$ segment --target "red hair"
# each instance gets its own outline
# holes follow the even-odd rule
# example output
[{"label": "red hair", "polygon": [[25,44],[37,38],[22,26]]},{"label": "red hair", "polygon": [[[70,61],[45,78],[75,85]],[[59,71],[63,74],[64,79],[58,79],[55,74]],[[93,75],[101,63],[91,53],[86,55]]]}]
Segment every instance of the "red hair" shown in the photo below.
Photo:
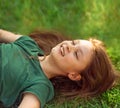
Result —
[{"label": "red hair", "polygon": [[[80,73],[82,77],[83,78],[79,81],[73,81],[66,77],[61,76],[50,79],[53,84],[54,88],[58,91],[63,95],[69,97],[73,97],[77,96],[86,97],[90,96],[90,97],[98,95],[111,88],[116,80],[117,76],[114,68],[111,62],[101,41],[94,39],[90,39],[89,41],[93,43],[94,49],[93,55],[91,61],[87,67],[83,70]],[[64,36],[61,34],[57,32],[44,32],[36,31],[30,34],[31,39],[32,38],[36,41],[40,48],[42,48],[45,53],[45,54],[49,54],[51,49],[57,44],[63,41],[64,40],[68,40],[69,38]]]}]

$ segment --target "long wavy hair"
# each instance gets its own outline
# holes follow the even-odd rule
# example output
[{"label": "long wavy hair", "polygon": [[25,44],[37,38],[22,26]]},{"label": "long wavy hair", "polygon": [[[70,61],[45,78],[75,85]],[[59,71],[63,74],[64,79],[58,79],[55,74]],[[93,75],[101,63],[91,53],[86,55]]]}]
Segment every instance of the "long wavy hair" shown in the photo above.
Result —
[{"label": "long wavy hair", "polygon": [[[94,47],[94,52],[91,61],[87,67],[83,70],[80,73],[82,77],[80,81],[73,81],[66,77],[60,76],[50,79],[56,91],[58,91],[62,96],[71,97],[79,96],[82,97],[92,97],[98,95],[111,88],[114,84],[118,76],[110,60],[102,42],[98,40],[94,39],[89,39],[89,41],[93,43]],[[71,40],[71,39],[57,32],[51,31],[33,31],[29,36],[35,40],[39,46],[45,53],[47,55],[50,53],[51,49],[59,43],[65,40]]]}]

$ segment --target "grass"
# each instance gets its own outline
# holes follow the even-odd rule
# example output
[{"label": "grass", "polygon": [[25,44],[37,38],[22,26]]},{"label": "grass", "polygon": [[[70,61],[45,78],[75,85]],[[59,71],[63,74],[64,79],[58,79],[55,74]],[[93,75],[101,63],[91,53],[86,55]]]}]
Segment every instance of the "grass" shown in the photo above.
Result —
[{"label": "grass", "polygon": [[[84,38],[95,37],[101,40],[106,44],[107,50],[108,53],[111,58],[113,63],[118,71],[119,69],[120,71],[120,44],[119,46],[120,40],[120,7],[120,1],[118,0],[10,0],[12,1],[6,0],[0,0],[0,28],[12,31],[17,33],[26,34],[30,33],[32,30],[37,29],[46,29],[50,30],[52,29],[57,30],[67,35],[69,35],[74,38]],[[47,104],[46,104],[45,108],[99,108],[120,108],[120,87],[119,85],[108,91],[96,98],[94,98],[90,100],[84,100],[79,98],[73,99],[75,100],[61,102],[59,99],[55,99]]]},{"label": "grass", "polygon": [[60,99],[55,99],[47,104],[45,108],[120,108],[120,93],[119,89],[120,91],[120,87],[119,85],[117,86],[116,87],[111,89],[112,90],[109,90],[101,95],[97,97],[92,98],[87,100],[79,98],[79,97],[72,100],[68,100],[70,101],[64,99],[64,101],[58,100]]}]

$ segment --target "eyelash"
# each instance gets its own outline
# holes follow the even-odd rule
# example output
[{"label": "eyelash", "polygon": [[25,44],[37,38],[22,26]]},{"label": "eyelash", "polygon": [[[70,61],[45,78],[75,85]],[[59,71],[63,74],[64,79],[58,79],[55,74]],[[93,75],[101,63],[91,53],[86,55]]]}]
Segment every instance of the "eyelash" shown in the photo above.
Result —
[{"label": "eyelash", "polygon": [[[78,59],[77,52],[75,51],[74,53],[77,59]],[[74,39],[72,42],[73,45],[75,45]]]}]

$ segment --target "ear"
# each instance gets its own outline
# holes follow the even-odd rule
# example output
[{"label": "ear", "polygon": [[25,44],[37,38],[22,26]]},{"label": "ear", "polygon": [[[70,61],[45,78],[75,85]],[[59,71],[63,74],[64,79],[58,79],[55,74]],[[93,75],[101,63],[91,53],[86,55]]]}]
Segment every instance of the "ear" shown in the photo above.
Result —
[{"label": "ear", "polygon": [[78,73],[74,72],[71,72],[68,74],[68,78],[74,81],[79,81],[81,79],[81,75]]}]

